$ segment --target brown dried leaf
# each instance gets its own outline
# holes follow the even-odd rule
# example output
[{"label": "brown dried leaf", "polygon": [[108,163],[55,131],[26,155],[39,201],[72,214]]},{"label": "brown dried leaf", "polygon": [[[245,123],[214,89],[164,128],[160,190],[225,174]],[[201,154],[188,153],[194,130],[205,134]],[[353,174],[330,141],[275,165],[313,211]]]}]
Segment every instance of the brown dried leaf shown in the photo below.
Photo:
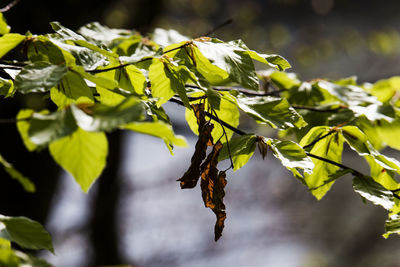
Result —
[{"label": "brown dried leaf", "polygon": [[212,143],[212,139],[211,132],[214,126],[211,122],[205,120],[204,111],[204,104],[196,104],[192,106],[197,119],[198,125],[199,135],[198,140],[196,144],[194,153],[191,159],[191,164],[189,168],[180,179],[176,181],[180,181],[180,185],[182,189],[189,188],[194,188],[196,185],[201,173],[201,164],[206,157],[207,144]]},{"label": "brown dried leaf", "polygon": [[206,207],[211,208],[216,215],[217,219],[215,226],[215,242],[221,237],[224,226],[224,221],[226,217],[225,206],[223,202],[223,198],[225,195],[224,189],[227,183],[226,177],[226,173],[223,171],[219,172],[217,168],[218,160],[218,156],[223,146],[219,140],[214,146],[212,151],[204,162],[201,166],[201,187],[203,200]]}]

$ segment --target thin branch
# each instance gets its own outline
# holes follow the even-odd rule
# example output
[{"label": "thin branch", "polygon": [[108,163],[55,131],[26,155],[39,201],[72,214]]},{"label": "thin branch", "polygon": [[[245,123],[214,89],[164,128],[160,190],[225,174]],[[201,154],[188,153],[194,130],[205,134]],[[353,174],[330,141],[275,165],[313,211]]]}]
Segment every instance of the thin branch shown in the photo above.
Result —
[{"label": "thin branch", "polygon": [[220,29],[221,28],[230,24],[233,22],[233,19],[231,18],[218,25],[213,28],[213,29],[206,33],[201,36],[208,36],[213,33]]},{"label": "thin branch", "polygon": [[[212,87],[213,90],[218,91],[230,91],[235,90],[246,95],[253,96],[269,96],[281,93],[282,92],[286,90],[279,90],[268,92],[263,92],[251,90],[239,87]],[[195,85],[186,84],[185,87],[189,88],[200,89],[200,87]]]},{"label": "thin branch", "polygon": [[13,118],[0,118],[0,124],[12,124],[22,121],[27,121],[33,119],[30,117],[26,117],[28,118],[19,118],[21,119]]},{"label": "thin branch", "polygon": [[322,161],[326,162],[341,168],[344,169],[349,170],[351,171],[353,175],[361,177],[366,175],[364,175],[358,171],[352,168],[337,162],[333,161],[332,160],[321,157],[308,152],[304,152],[310,157],[315,158]]},{"label": "thin branch", "polygon": [[8,11],[12,8],[17,4],[19,4],[17,3],[21,1],[19,0],[15,0],[13,1],[6,6],[0,9],[0,12],[3,13],[7,12]]},{"label": "thin branch", "polygon": [[316,139],[312,142],[304,146],[303,145],[303,149],[305,149],[314,145],[321,140],[336,132],[336,131],[337,130],[333,129],[331,130],[326,134]]},{"label": "thin branch", "polygon": [[318,112],[334,112],[338,111],[344,107],[341,107],[333,109],[320,109],[313,107],[307,106],[295,105],[291,105],[293,108],[298,109],[313,111]]},{"label": "thin branch", "polygon": [[[122,68],[135,64],[140,63],[154,59],[152,57],[148,57],[135,62],[120,64],[120,65],[108,68],[92,70],[85,70],[86,72],[94,74],[99,73],[110,71]],[[185,47],[191,44],[193,42],[189,41],[182,45],[171,49],[163,52],[162,55],[164,55],[171,52]]]}]

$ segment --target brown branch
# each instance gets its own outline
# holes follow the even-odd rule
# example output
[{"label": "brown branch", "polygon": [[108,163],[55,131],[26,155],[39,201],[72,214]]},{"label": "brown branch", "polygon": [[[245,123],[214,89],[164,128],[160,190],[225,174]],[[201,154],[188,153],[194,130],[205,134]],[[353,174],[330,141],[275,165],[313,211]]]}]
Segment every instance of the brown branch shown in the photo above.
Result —
[{"label": "brown branch", "polygon": [[13,1],[6,6],[0,9],[0,12],[3,13],[7,12],[8,11],[20,2],[20,0],[15,0]]}]

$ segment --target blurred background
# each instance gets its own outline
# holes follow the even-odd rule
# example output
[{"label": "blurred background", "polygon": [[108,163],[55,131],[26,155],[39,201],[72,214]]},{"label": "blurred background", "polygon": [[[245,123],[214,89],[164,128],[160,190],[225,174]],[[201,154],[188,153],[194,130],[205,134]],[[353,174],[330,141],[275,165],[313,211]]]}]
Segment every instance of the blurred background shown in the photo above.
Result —
[{"label": "blurred background", "polygon": [[[106,170],[87,195],[82,193],[71,177],[58,169],[46,151],[30,154],[26,152],[14,127],[1,125],[0,138],[7,141],[0,146],[0,153],[36,183],[37,194],[25,194],[19,185],[0,170],[0,214],[26,216],[44,223],[54,238],[56,256],[45,252],[40,254],[56,266],[89,266],[119,264],[128,264],[132,266],[279,266],[399,266],[400,240],[396,235],[385,241],[381,236],[386,215],[383,209],[364,203],[352,190],[350,177],[339,180],[323,200],[318,201],[270,155],[263,161],[256,152],[249,164],[237,172],[229,171],[226,192],[227,217],[223,236],[216,244],[213,240],[214,214],[204,207],[199,189],[181,191],[176,181],[188,167],[194,149],[195,137],[185,124],[182,109],[169,103],[165,108],[170,112],[177,133],[187,136],[190,146],[185,149],[177,149],[172,157],[160,140],[138,134],[118,132],[110,135],[110,154]],[[212,36],[227,41],[241,38],[251,49],[266,53],[275,53],[284,56],[294,67],[289,70],[298,73],[301,79],[326,78],[333,79],[355,75],[362,82],[371,82],[400,73],[400,41],[400,1],[380,0],[241,0],[193,0],[35,1],[22,0],[4,15],[14,32],[51,33],[49,21],[58,21],[74,30],[89,22],[98,21],[111,27],[137,29],[143,34],[150,33],[157,27],[176,30],[190,37],[202,36],[228,19],[233,19],[232,23],[214,32]],[[0,115],[6,118],[14,116],[18,106],[28,106],[25,99],[2,100]],[[365,163],[348,150],[343,159],[346,164],[368,173]],[[397,152],[386,150],[387,155],[400,158]],[[1,1],[0,6],[6,6],[9,1]]]}]

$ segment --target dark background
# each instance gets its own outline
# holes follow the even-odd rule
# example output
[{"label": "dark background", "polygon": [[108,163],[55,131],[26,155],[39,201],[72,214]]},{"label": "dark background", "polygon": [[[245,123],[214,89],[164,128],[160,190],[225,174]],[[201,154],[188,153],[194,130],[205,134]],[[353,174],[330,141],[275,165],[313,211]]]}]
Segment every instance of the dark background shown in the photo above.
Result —
[{"label": "dark background", "polygon": [[[199,193],[172,191],[178,186],[174,181],[186,167],[190,158],[191,145],[179,160],[171,161],[176,167],[165,166],[161,157],[152,158],[151,154],[127,152],[127,143],[141,141],[140,145],[151,146],[153,141],[136,136],[117,133],[110,135],[110,152],[107,169],[88,195],[78,192],[80,203],[75,199],[67,200],[74,185],[66,185],[65,180],[46,151],[30,154],[26,152],[14,127],[9,125],[1,128],[0,135],[3,141],[0,150],[1,154],[35,182],[39,192],[33,195],[24,193],[19,185],[2,172],[0,182],[0,215],[23,215],[47,224],[55,240],[57,256],[42,254],[58,266],[67,266],[71,258],[79,266],[93,266],[103,264],[129,264],[136,266],[216,266],[269,266],[333,266],[399,266],[398,253],[400,244],[397,236],[385,241],[381,236],[386,213],[379,208],[363,204],[352,191],[350,181],[340,181],[322,201],[318,202],[270,157],[232,175],[227,190],[228,219],[224,235],[216,245],[212,240],[213,217],[202,207]],[[250,48],[265,53],[277,53],[287,58],[293,67],[290,71],[297,72],[302,80],[321,77],[336,78],[355,75],[363,82],[371,82],[397,74],[400,70],[400,36],[399,1],[355,0],[309,0],[233,1],[194,0],[134,1],[127,0],[109,1],[34,1],[22,0],[4,15],[14,32],[51,33],[49,21],[59,21],[65,26],[76,29],[88,22],[98,21],[111,27],[136,29],[145,34],[157,27],[175,29],[191,37],[200,36],[231,17],[234,21],[211,35],[224,40],[243,39]],[[0,110],[2,118],[13,117],[19,106],[28,106],[25,99],[3,100]],[[60,203],[75,202],[75,212],[81,207],[80,215],[61,215],[64,208]],[[145,174],[135,171],[144,155],[149,155],[146,162],[149,167]],[[157,172],[157,167],[165,169],[154,183],[144,182],[144,178]],[[64,222],[57,221],[56,214],[71,221],[68,229],[60,227]],[[177,193],[184,198],[170,204],[168,211],[163,210],[170,199],[175,199]],[[359,166],[363,164],[349,156],[348,160]],[[166,149],[159,142],[156,151]],[[191,135],[178,127],[177,132]],[[79,235],[77,243],[69,241]],[[276,247],[282,248],[274,258]],[[177,122],[181,123],[182,117],[177,116]],[[120,171],[124,165],[129,171]],[[182,112],[171,107],[172,112]]]}]

